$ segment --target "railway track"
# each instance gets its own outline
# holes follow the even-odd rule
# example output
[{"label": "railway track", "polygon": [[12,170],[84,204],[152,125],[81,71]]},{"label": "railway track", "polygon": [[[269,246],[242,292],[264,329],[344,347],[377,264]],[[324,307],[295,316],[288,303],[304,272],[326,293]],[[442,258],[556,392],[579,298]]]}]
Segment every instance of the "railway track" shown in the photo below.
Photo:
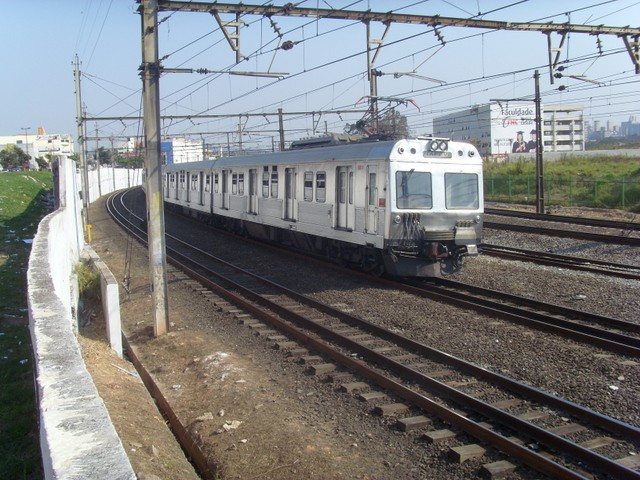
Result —
[{"label": "railway track", "polygon": [[585,342],[621,355],[640,356],[640,324],[537,301],[533,299],[444,279],[435,279],[432,284],[421,281],[410,281],[406,284],[410,292],[478,311],[485,314],[502,318],[532,328],[536,328],[564,336],[572,340]]},{"label": "railway track", "polygon": [[640,246],[640,238],[628,236],[627,234],[623,235],[599,233],[579,230],[566,230],[559,228],[553,228],[539,224],[533,225],[529,224],[525,225],[523,224],[505,223],[484,220],[484,228],[488,228],[500,230],[506,230],[543,235],[577,239],[604,243],[609,244]]},{"label": "railway track", "polygon": [[489,255],[507,259],[531,262],[546,265],[607,275],[621,278],[634,279],[640,279],[640,266],[624,264],[618,264],[610,262],[566,255],[562,255],[539,251],[488,244],[481,244],[479,247],[480,252]]},{"label": "railway track", "polygon": [[612,229],[616,229],[622,231],[640,231],[640,223],[633,221],[618,221],[580,217],[573,217],[561,215],[543,214],[494,208],[484,208],[485,214],[507,217],[550,222],[566,223],[571,224]]},{"label": "railway track", "polygon": [[[326,305],[263,278],[251,271],[239,268],[198,249],[192,249],[176,238],[167,241],[172,263],[186,271],[198,282],[194,287],[221,308],[228,308],[238,319],[267,341],[310,364],[310,370],[316,374],[331,374],[340,379],[340,370],[366,381],[345,382],[342,387],[347,391],[366,390],[372,386],[380,390],[361,394],[363,399],[372,403],[379,414],[399,416],[398,427],[404,430],[429,427],[430,419],[423,414],[428,413],[480,440],[482,444],[453,449],[453,453],[461,456],[478,455],[490,446],[506,454],[517,463],[521,463],[554,478],[587,478],[592,472],[604,478],[640,478],[634,458],[622,455],[640,445],[640,429],[528,386],[507,377],[479,367],[356,317],[339,305]],[[435,442],[454,432],[430,431],[425,434],[425,440]],[[503,462],[484,466],[488,473],[509,467]],[[578,434],[581,441],[570,440]],[[136,236],[144,238],[143,231]]]}]

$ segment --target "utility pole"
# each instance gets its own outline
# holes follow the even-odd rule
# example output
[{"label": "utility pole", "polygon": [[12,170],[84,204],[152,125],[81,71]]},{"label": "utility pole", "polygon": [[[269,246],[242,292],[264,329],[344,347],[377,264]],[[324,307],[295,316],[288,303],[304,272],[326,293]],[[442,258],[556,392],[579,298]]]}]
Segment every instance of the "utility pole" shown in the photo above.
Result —
[{"label": "utility pole", "polygon": [[539,72],[537,69],[534,74],[535,84],[535,113],[536,137],[536,152],[535,156],[536,162],[536,213],[540,214],[545,213],[544,190],[543,156],[544,143],[543,141],[542,120],[541,103],[539,81]]},{"label": "utility pole", "polygon": [[278,111],[279,131],[280,151],[284,151],[285,149],[285,138],[282,108],[279,108]]},{"label": "utility pole", "polygon": [[159,93],[160,65],[158,53],[158,26],[157,19],[158,9],[157,0],[143,0],[140,10],[142,21],[142,65],[145,144],[145,158],[148,244],[150,271],[154,309],[154,333],[156,337],[167,333],[169,329],[166,271],[166,252],[163,201],[163,181],[161,165],[160,116]]},{"label": "utility pole", "polygon": [[99,155],[99,151],[98,142],[99,144],[98,135],[98,125],[96,121],[95,126],[96,137],[95,152],[96,166],[97,170],[98,186],[98,197],[102,197],[101,184],[101,167]]},{"label": "utility pole", "polygon": [[78,132],[79,153],[80,167],[82,170],[81,182],[82,194],[83,217],[85,229],[89,223],[88,208],[89,203],[88,180],[88,168],[85,153],[85,127],[82,109],[82,104],[80,82],[80,75],[78,54],[75,57],[75,66],[74,70],[76,94],[76,116]]}]

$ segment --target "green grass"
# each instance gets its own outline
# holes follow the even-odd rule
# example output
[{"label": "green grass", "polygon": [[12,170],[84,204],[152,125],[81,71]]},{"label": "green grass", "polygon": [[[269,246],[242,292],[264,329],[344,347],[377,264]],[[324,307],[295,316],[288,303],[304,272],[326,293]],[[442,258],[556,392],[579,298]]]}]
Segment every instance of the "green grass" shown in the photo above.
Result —
[{"label": "green grass", "polygon": [[38,224],[47,212],[46,196],[52,189],[52,174],[48,172],[0,172],[0,479],[35,479],[42,478],[37,419],[36,395],[33,378],[33,358],[28,326],[26,273],[32,240],[37,230]]},{"label": "green grass", "polygon": [[[568,156],[556,161],[544,162],[545,203],[549,205],[576,206],[598,208],[621,209],[640,213],[640,158],[623,156],[602,155],[590,157]],[[484,186],[485,200],[531,204],[535,202],[536,166],[534,159],[520,160],[502,163],[485,162],[484,169],[485,181]]]}]

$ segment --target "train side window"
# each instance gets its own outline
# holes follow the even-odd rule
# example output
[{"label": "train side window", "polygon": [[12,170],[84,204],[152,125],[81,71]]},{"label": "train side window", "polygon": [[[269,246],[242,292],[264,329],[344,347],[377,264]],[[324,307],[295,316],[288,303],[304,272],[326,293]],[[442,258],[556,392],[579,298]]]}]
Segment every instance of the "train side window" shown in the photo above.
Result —
[{"label": "train side window", "polygon": [[214,191],[215,193],[219,193],[219,174],[217,173],[215,174],[214,175]]},{"label": "train side window", "polygon": [[238,195],[244,195],[244,173],[239,173],[238,176]]},{"label": "train side window", "polygon": [[278,196],[278,175],[277,166],[272,166],[271,181],[271,197],[273,198],[277,198]]},{"label": "train side window", "polygon": [[316,172],[316,201],[323,204],[326,200],[326,172]]},{"label": "train side window", "polygon": [[205,192],[210,192],[211,190],[211,175],[209,174],[208,173],[205,177]]},{"label": "train side window", "polygon": [[427,172],[417,172],[413,169],[409,171],[396,171],[396,206],[400,209],[432,209],[432,188],[431,173]]},{"label": "train side window", "polygon": [[233,173],[232,176],[232,189],[231,193],[234,195],[237,195],[238,193],[238,175],[237,173]]},{"label": "train side window", "polygon": [[368,205],[371,206],[375,206],[376,204],[376,188],[375,186],[377,185],[376,180],[376,173],[370,173],[369,176],[369,184],[368,201]]},{"label": "train side window", "polygon": [[265,198],[269,197],[269,173],[268,166],[265,166],[263,171],[262,184],[262,196]]},{"label": "train side window", "polygon": [[304,174],[304,200],[309,202],[313,200],[313,172],[307,171]]},{"label": "train side window", "polygon": [[478,175],[473,173],[445,173],[445,197],[447,209],[479,209]]},{"label": "train side window", "polygon": [[349,172],[349,204],[351,205],[353,204],[354,176],[353,172]]}]

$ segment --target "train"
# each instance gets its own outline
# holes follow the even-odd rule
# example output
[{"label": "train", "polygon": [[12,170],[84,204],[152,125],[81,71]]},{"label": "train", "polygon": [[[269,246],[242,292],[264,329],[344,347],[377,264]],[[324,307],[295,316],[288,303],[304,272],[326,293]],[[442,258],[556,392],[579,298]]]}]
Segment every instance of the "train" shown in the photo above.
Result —
[{"label": "train", "polygon": [[294,142],[288,150],[269,153],[224,157],[194,162],[169,164],[163,167],[163,199],[166,207],[230,231],[264,241],[281,244],[314,255],[326,257],[338,263],[378,275],[397,277],[437,277],[459,271],[465,257],[478,255],[483,219],[482,159],[474,145],[445,138],[425,137],[372,141],[343,141],[334,137],[326,141],[318,138]]}]

